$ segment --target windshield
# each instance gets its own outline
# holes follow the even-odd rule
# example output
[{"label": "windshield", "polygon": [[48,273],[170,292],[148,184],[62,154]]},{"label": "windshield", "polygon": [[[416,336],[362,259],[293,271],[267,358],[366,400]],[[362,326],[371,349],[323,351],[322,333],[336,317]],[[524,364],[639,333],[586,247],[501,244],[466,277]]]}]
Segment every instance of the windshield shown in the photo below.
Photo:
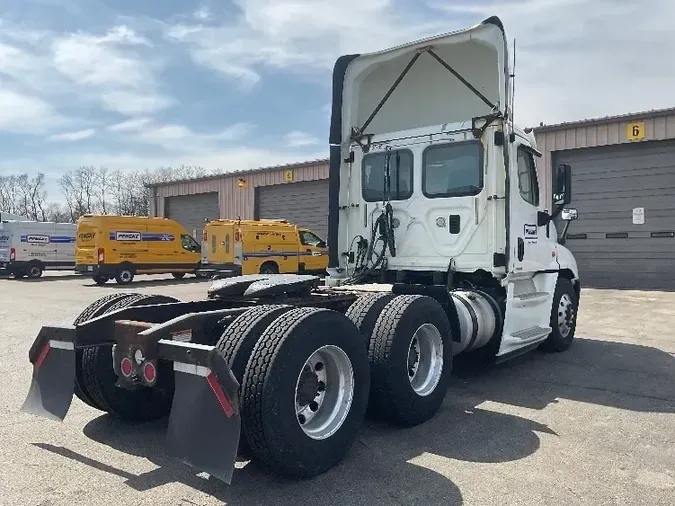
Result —
[{"label": "windshield", "polygon": [[[392,149],[389,164],[390,183],[389,196],[390,200],[405,200],[411,197],[413,188],[413,156],[409,150],[392,151]],[[363,158],[362,179],[362,196],[365,201],[370,202],[383,201],[385,197],[385,185],[384,181],[386,153],[374,153],[367,155]]]},{"label": "windshield", "polygon": [[429,198],[442,198],[475,195],[480,193],[483,184],[482,161],[482,146],[480,142],[471,141],[466,142],[431,146],[424,152],[423,179],[423,194]]}]

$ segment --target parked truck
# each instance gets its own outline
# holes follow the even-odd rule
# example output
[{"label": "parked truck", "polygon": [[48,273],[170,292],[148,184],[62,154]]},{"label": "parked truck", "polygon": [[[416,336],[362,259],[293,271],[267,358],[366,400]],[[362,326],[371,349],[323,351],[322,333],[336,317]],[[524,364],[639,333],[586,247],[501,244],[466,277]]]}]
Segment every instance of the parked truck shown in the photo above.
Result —
[{"label": "parked truck", "polygon": [[0,225],[0,272],[12,274],[17,278],[40,278],[45,270],[73,270],[75,266],[75,240],[76,224],[66,223],[11,220],[1,220]]},{"label": "parked truck", "polygon": [[332,116],[330,133],[329,268],[325,287],[315,275],[255,274],[213,281],[204,300],[183,302],[164,295],[112,294],[91,303],[70,326],[44,325],[29,351],[34,376],[23,410],[62,421],[75,394],[82,402],[126,420],[148,420],[168,415],[168,453],[229,484],[237,456],[245,455],[276,473],[304,478],[327,471],[343,458],[358,435],[366,412],[404,428],[421,424],[433,417],[444,401],[455,355],[468,353],[488,362],[503,361],[538,347],[553,352],[565,351],[573,342],[581,283],[573,255],[559,241],[555,221],[576,218],[575,210],[565,208],[571,201],[571,167],[562,164],[553,170],[553,201],[545,200],[535,168],[540,157],[533,135],[514,125],[506,38],[501,20],[492,16],[476,26],[375,53],[339,57],[334,67]]}]

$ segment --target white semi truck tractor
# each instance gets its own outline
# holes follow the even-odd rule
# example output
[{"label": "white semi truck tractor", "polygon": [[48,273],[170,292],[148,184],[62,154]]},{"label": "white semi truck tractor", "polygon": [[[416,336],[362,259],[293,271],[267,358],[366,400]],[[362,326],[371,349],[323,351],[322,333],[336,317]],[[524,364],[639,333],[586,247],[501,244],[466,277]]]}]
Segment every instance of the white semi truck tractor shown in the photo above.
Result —
[{"label": "white semi truck tractor", "polygon": [[[249,275],[213,281],[204,300],[183,302],[168,296],[125,293],[109,295],[90,304],[70,326],[43,325],[29,352],[34,377],[23,410],[62,421],[74,398],[125,420],[147,420],[169,416],[168,452],[229,484],[237,457],[252,459],[276,473],[298,477],[316,476],[339,463],[357,438],[365,416],[374,416],[399,426],[418,426],[435,415],[445,400],[455,355],[470,354],[494,364],[539,347],[552,352],[565,351],[573,342],[581,283],[573,254],[563,246],[566,230],[577,211],[566,207],[571,201],[571,167],[557,166],[548,179],[536,167],[542,164],[533,134],[514,126],[511,74],[504,26],[495,16],[469,28],[374,53],[339,57],[334,68],[330,152],[329,233],[330,266],[326,280],[310,275]],[[554,223],[567,222],[560,236]],[[552,197],[541,188],[550,183]]]}]

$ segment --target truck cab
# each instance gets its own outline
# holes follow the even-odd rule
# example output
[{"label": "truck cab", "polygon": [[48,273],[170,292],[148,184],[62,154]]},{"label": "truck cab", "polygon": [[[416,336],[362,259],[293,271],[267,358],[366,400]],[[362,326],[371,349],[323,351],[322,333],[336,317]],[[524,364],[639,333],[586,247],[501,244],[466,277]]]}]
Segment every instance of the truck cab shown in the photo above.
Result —
[{"label": "truck cab", "polygon": [[[335,89],[331,130],[331,218],[329,225],[330,262],[328,283],[335,287],[349,279],[349,284],[378,281],[392,284],[447,287],[451,299],[466,286],[486,294],[501,313],[489,317],[503,331],[497,356],[505,356],[543,341],[551,331],[549,316],[557,300],[555,293],[561,277],[570,283],[578,301],[580,286],[577,266],[572,253],[559,242],[553,221],[571,201],[571,166],[563,165],[553,170],[553,198],[549,201],[542,190],[541,156],[532,132],[519,127],[513,121],[512,80],[508,63],[508,50],[503,27],[498,18],[489,18],[477,26],[375,53],[342,57],[335,66],[334,83],[342,83]],[[481,342],[473,339],[470,346],[457,345],[457,351],[467,351]]]}]

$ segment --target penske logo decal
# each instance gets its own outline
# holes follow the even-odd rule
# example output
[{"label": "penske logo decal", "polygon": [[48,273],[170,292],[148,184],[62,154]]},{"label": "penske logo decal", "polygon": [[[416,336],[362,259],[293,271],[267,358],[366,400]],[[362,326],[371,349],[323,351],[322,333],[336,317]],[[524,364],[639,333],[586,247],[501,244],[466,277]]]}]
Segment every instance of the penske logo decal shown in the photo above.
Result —
[{"label": "penske logo decal", "polygon": [[20,242],[37,245],[40,245],[52,243],[74,243],[77,239],[75,237],[67,236],[55,236],[36,234],[28,234],[20,236]]},{"label": "penske logo decal", "polygon": [[175,236],[171,234],[153,233],[146,233],[131,231],[118,231],[114,232],[110,232],[109,237],[110,240],[125,242],[170,242],[175,240]]}]

